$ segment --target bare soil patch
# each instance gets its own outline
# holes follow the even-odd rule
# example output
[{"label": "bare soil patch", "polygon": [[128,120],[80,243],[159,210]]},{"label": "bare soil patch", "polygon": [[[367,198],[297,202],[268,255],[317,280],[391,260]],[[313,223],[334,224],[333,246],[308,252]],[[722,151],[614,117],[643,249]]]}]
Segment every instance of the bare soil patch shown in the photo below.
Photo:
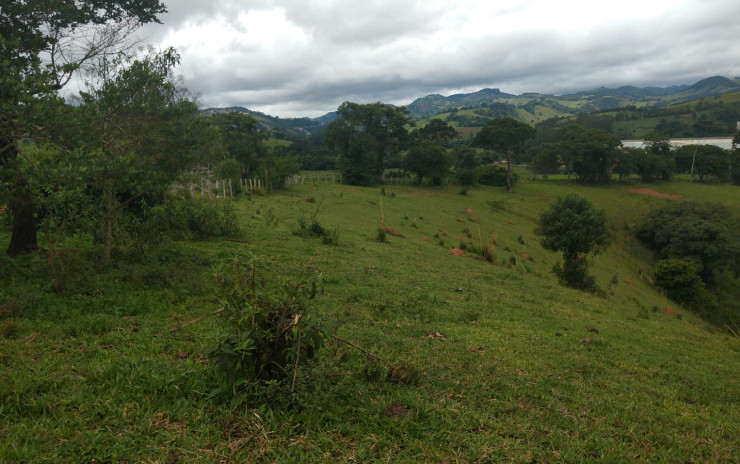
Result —
[{"label": "bare soil patch", "polygon": [[683,200],[683,197],[679,195],[675,195],[659,192],[649,188],[634,188],[629,190],[629,192],[641,194],[656,197],[669,199],[676,200]]}]

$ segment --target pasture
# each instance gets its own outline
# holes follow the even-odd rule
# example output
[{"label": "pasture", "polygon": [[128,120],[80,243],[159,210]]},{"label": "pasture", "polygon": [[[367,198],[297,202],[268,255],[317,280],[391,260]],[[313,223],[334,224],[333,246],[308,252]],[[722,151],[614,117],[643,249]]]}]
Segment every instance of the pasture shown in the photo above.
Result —
[{"label": "pasture", "polygon": [[[70,281],[63,294],[54,294],[45,253],[0,262],[0,462],[644,462],[736,462],[740,460],[740,338],[669,301],[651,283],[652,256],[633,236],[635,228],[650,209],[674,200],[630,191],[638,186],[701,201],[719,201],[739,213],[738,187],[684,183],[584,187],[558,180],[525,180],[510,195],[500,188],[470,188],[463,196],[456,187],[433,189],[410,186],[358,187],[322,182],[298,185],[271,195],[253,195],[233,201],[242,232],[231,240],[173,241],[121,260],[108,269],[98,269],[90,247],[69,242],[63,265]],[[296,392],[287,405],[234,408],[207,398],[215,386],[211,366],[203,354],[222,328],[218,315],[184,325],[223,306],[214,277],[236,259],[256,261],[258,277],[271,292],[299,278],[318,283],[310,308],[329,330],[397,366],[414,370],[414,382],[362,375],[366,360],[361,353],[328,342],[317,362],[300,370]],[[551,270],[561,257],[542,249],[534,232],[538,216],[556,196],[573,192],[585,197],[608,214],[614,243],[593,261],[591,270],[604,294],[596,295],[561,287]],[[296,234],[301,216],[339,233],[336,245]],[[492,264],[471,252],[490,243],[496,259]],[[723,292],[740,297],[738,281],[727,276]],[[378,241],[380,223],[394,232]],[[456,247],[464,256],[449,253]]]}]

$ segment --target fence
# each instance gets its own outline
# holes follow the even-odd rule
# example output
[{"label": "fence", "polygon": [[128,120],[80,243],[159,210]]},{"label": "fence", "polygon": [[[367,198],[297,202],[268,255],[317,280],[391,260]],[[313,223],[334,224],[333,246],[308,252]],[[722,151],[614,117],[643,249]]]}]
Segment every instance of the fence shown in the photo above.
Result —
[{"label": "fence", "polygon": [[311,182],[329,182],[334,183],[338,182],[341,183],[341,175],[336,174],[324,173],[311,173],[313,174],[296,175],[286,178],[284,185],[287,188],[293,185],[305,184],[306,181]]}]

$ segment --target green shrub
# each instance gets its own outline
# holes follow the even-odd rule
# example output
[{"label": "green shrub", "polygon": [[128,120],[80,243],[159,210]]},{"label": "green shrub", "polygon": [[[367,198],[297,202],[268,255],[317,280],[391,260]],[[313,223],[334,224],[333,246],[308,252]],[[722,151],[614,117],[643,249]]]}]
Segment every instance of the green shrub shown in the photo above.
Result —
[{"label": "green shrub", "polygon": [[[507,170],[506,166],[495,164],[488,164],[477,167],[477,171],[478,183],[483,185],[496,186],[506,186],[506,178]],[[512,173],[512,184],[518,182],[518,176],[516,173]]]},{"label": "green shrub", "polygon": [[665,259],[658,262],[655,269],[654,274],[655,284],[665,290],[670,298],[676,301],[684,303],[693,303],[701,300],[704,292],[704,286],[700,275],[701,271],[701,265],[693,262],[677,259]]},{"label": "green shrub", "polygon": [[216,201],[207,199],[198,199],[192,196],[189,192],[185,191],[169,197],[165,203],[149,208],[143,228],[142,239],[147,240],[165,237],[173,239],[205,239],[213,237],[224,237],[238,233],[239,229],[233,205],[229,200]]},{"label": "green shrub", "polygon": [[294,393],[299,365],[316,358],[324,338],[318,324],[313,321],[307,303],[316,293],[316,282],[309,284],[300,277],[295,282],[286,282],[280,287],[282,291],[272,292],[263,285],[258,286],[256,262],[243,263],[236,260],[217,274],[224,305],[222,313],[225,327],[218,340],[205,353],[212,360],[219,386],[211,392],[210,397],[225,400],[236,406],[252,403],[263,404],[273,404],[285,401],[289,392]]},{"label": "green shrub", "polygon": [[659,258],[689,261],[699,264],[699,274],[705,284],[709,285],[713,283],[716,274],[729,270],[740,272],[740,237],[737,232],[740,223],[725,206],[720,204],[696,202],[674,202],[651,212],[636,231],[636,236],[656,252]]}]

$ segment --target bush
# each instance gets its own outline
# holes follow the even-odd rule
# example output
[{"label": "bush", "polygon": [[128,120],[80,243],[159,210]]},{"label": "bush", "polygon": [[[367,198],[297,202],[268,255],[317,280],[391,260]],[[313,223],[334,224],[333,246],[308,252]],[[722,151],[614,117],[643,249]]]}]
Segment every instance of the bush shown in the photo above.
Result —
[{"label": "bush", "polygon": [[660,209],[651,212],[636,232],[636,236],[657,252],[659,258],[665,259],[669,258],[693,262],[699,264],[699,273],[705,284],[713,284],[714,274],[729,270],[740,271],[740,238],[737,233],[740,222],[732,216],[727,208],[718,204],[694,202],[683,202],[681,203],[671,203]]},{"label": "bush", "polygon": [[235,234],[239,229],[232,203],[226,200],[217,201],[204,199],[195,199],[187,190],[174,195],[169,196],[164,204],[155,206],[149,209],[145,222],[143,238],[150,240],[165,237],[176,239],[205,239],[213,237],[223,237]]},{"label": "bush", "polygon": [[[507,170],[506,166],[495,164],[488,164],[477,167],[478,184],[493,186],[506,186],[506,180]],[[512,173],[512,184],[516,183],[518,179],[517,173]]]},{"label": "bush", "polygon": [[700,275],[701,269],[701,265],[693,262],[677,259],[665,259],[658,262],[654,272],[655,284],[659,287],[665,289],[669,298],[682,303],[690,303],[700,301],[704,291],[704,286]]},{"label": "bush", "polygon": [[211,392],[210,397],[224,399],[236,407],[250,403],[273,404],[284,402],[290,393],[294,393],[299,365],[315,359],[324,343],[324,337],[317,323],[312,320],[307,303],[316,294],[316,282],[309,284],[300,277],[294,282],[285,282],[280,293],[272,294],[263,287],[258,287],[257,266],[253,260],[246,264],[237,260],[217,274],[224,305],[222,313],[226,328],[216,342],[205,352],[212,361],[219,387]]},{"label": "bush", "polygon": [[299,226],[299,230],[295,232],[295,235],[306,237],[314,236],[320,238],[322,243],[328,245],[335,245],[339,243],[339,229],[335,228],[330,230],[322,226],[319,222],[314,219],[312,219],[310,223],[303,217],[299,217],[298,222]]}]

